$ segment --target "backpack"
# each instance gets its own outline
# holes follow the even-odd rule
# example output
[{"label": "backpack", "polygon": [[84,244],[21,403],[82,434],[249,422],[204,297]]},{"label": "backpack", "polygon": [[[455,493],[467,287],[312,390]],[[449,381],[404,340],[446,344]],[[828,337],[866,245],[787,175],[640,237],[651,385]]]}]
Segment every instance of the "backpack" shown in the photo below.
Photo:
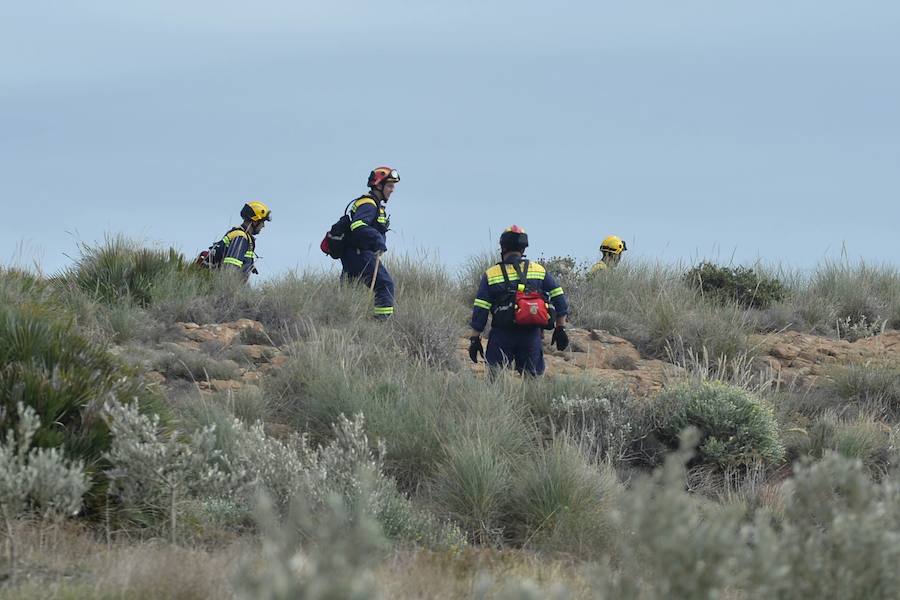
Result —
[{"label": "backpack", "polygon": [[535,290],[528,285],[527,277],[529,261],[525,260],[525,269],[521,269],[519,262],[513,265],[520,282],[513,287],[503,262],[499,263],[508,292],[507,296],[501,301],[494,305],[492,326],[503,328],[522,327],[538,327],[549,330],[555,328],[556,312],[555,307],[548,301],[546,293],[540,290]]},{"label": "backpack", "polygon": [[320,245],[321,251],[335,259],[341,258],[349,240],[351,220],[349,214],[349,208],[357,200],[353,200],[345,207],[344,214],[336,221],[325,235]]},{"label": "backpack", "polygon": [[227,232],[223,238],[218,240],[211,245],[208,249],[201,252],[198,256],[194,263],[198,267],[210,269],[221,267],[226,251],[227,246],[224,241],[224,237],[226,237],[234,231],[241,231],[246,237],[246,233],[239,227],[234,227]]}]

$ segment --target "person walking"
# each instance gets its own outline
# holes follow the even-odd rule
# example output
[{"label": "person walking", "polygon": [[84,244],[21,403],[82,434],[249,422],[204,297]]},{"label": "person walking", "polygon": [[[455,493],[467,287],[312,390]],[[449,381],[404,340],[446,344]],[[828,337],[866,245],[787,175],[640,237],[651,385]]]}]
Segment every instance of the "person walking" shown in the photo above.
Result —
[{"label": "person walking", "polygon": [[353,278],[374,290],[374,317],[380,319],[388,318],[394,314],[394,283],[390,274],[381,261],[381,257],[387,251],[386,235],[390,228],[390,220],[385,208],[400,179],[398,171],[390,167],[378,167],[371,171],[367,183],[369,191],[352,202],[349,208],[350,232],[348,246],[341,256],[342,268],[342,277]]},{"label": "person walking", "polygon": [[[501,261],[488,269],[482,276],[475,300],[470,324],[472,331],[470,336],[469,357],[477,364],[479,355],[485,358],[493,375],[500,368],[513,366],[517,372],[535,376],[543,374],[545,367],[542,345],[543,329],[553,329],[551,341],[560,350],[565,350],[569,342],[565,327],[569,303],[563,290],[541,264],[527,259],[524,254],[529,239],[523,228],[513,225],[505,230],[500,238]],[[482,344],[481,335],[487,324],[489,314],[492,318],[486,353]]]}]

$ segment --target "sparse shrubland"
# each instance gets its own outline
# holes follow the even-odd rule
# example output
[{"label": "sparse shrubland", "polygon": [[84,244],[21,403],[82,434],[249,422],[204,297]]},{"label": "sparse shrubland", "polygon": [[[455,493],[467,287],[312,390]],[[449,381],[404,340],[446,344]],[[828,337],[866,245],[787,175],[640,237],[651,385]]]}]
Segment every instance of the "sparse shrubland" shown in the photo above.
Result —
[{"label": "sparse shrubland", "polygon": [[[397,317],[388,323],[370,321],[367,289],[324,272],[289,273],[246,287],[237,277],[194,269],[178,252],[150,250],[116,237],[85,252],[68,271],[54,278],[0,270],[0,408],[5,452],[0,487],[8,535],[16,538],[20,581],[3,589],[3,597],[383,597],[580,598],[747,597],[896,598],[900,529],[896,451],[900,421],[900,374],[889,360],[839,364],[805,387],[785,385],[759,370],[755,335],[787,328],[851,340],[900,326],[900,276],[890,267],[834,263],[805,275],[769,268],[703,264],[693,269],[629,262],[589,277],[584,266],[565,256],[545,261],[570,294],[573,326],[607,330],[632,342],[642,355],[674,363],[660,391],[640,396],[626,385],[592,377],[556,374],[532,381],[504,373],[491,383],[470,370],[459,350],[478,277],[492,257],[475,257],[461,275],[428,258],[386,257],[397,282]],[[176,322],[221,323],[242,318],[260,321],[264,328],[243,328],[230,346],[203,338],[185,345]],[[48,497],[47,488],[70,521],[38,519]],[[638,373],[646,362],[623,355],[612,367]],[[50,479],[21,475],[43,464],[60,488],[42,487]],[[31,440],[6,432],[41,420]],[[35,411],[24,420],[17,404]],[[215,388],[219,380],[242,386]]]}]

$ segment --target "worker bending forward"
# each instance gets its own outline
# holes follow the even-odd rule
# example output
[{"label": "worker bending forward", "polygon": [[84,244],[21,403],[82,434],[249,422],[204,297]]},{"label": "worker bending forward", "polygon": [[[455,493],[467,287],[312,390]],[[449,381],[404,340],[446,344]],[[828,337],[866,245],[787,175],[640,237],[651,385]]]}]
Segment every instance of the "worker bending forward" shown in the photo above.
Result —
[{"label": "worker bending forward", "polygon": [[[513,365],[519,374],[541,375],[545,369],[542,347],[543,329],[554,329],[551,341],[562,351],[569,345],[565,327],[568,304],[564,291],[542,265],[526,259],[524,253],[528,245],[528,236],[522,228],[514,225],[504,231],[500,238],[501,261],[483,273],[474,304],[471,326],[473,331],[470,337],[469,356],[475,363],[479,354],[483,356],[493,372],[499,368]],[[493,316],[486,354],[482,346],[481,333],[486,327],[489,313]]]}]

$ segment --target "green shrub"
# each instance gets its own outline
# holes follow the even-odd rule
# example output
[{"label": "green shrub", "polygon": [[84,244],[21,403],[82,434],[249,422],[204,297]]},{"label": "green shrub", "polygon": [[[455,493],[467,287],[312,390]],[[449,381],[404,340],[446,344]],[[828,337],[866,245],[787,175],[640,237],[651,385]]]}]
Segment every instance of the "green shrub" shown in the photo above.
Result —
[{"label": "green shrub", "polygon": [[785,297],[786,291],[784,285],[776,278],[759,273],[751,268],[741,266],[733,267],[720,266],[709,262],[703,262],[688,271],[685,275],[685,281],[690,285],[700,290],[705,297],[726,305],[735,303],[746,308],[767,308],[773,303],[781,301]]},{"label": "green shrub", "polygon": [[846,260],[838,262],[827,262],[817,267],[810,276],[795,276],[791,286],[790,303],[794,308],[796,317],[793,321],[806,330],[855,339],[878,333],[882,327],[897,328],[900,323],[900,273],[895,266],[886,265],[874,266],[861,261],[855,265]]},{"label": "green shrub", "polygon": [[609,526],[606,522],[606,513],[616,488],[615,476],[608,467],[587,462],[584,452],[564,435],[560,434],[550,441],[535,448],[526,459],[518,462],[514,467],[512,488],[505,511],[509,537],[516,542],[545,550],[564,551],[583,557],[603,554],[608,545]]},{"label": "green shrub", "polygon": [[788,431],[787,444],[792,455],[802,458],[822,459],[828,452],[836,452],[847,458],[860,460],[873,474],[880,475],[886,472],[895,453],[890,428],[878,421],[870,415],[860,414],[852,418],[842,418],[835,410],[828,410],[805,428],[794,428]]},{"label": "green shrub", "polygon": [[627,263],[604,272],[603,276],[590,279],[572,290],[570,297],[571,321],[584,327],[604,329],[631,342],[645,355],[667,359],[672,346],[691,348],[697,355],[705,348],[713,361],[722,356],[733,356],[751,349],[748,339],[751,323],[744,310],[735,304],[727,306],[703,302],[699,291],[689,286],[678,268],[638,263]]},{"label": "green shrub", "polygon": [[138,244],[122,236],[107,238],[103,245],[94,246],[87,244],[81,244],[81,255],[76,264],[67,274],[66,278],[101,300],[112,303],[128,299],[141,306],[148,306],[154,298],[154,287],[164,276],[178,272],[184,272],[188,266],[183,256],[173,249],[161,250],[140,247]]},{"label": "green shrub", "polygon": [[331,498],[336,496],[349,505],[374,517],[390,538],[402,542],[419,544],[440,551],[465,544],[462,533],[456,528],[417,508],[398,489],[395,482],[385,474],[385,446],[379,442],[371,444],[364,430],[364,420],[360,414],[350,421],[342,415],[333,427],[334,437],[327,445],[313,449],[304,436],[293,435],[286,440],[278,440],[266,434],[260,422],[248,427],[237,421],[232,424],[235,441],[227,453],[234,472],[246,474],[248,486],[240,491],[248,499],[246,492],[264,490],[278,507],[286,508],[293,498],[303,497],[309,509],[316,511],[326,508]]},{"label": "green shrub", "polygon": [[430,485],[430,495],[433,503],[440,512],[452,518],[475,540],[484,543],[498,543],[502,535],[500,522],[512,483],[512,475],[509,457],[503,454],[490,438],[463,437],[445,449],[445,457],[439,465]]},{"label": "green shrub", "polygon": [[649,406],[646,426],[666,447],[673,449],[677,447],[680,432],[691,426],[697,428],[701,435],[696,462],[724,468],[742,467],[759,463],[772,464],[782,460],[785,450],[780,438],[779,426],[772,409],[764,400],[741,388],[717,381],[693,381],[666,387],[657,395]]},{"label": "green shrub", "polygon": [[240,367],[235,361],[228,359],[218,359],[202,351],[189,349],[174,343],[165,343],[151,365],[153,369],[163,373],[170,378],[179,378],[194,381],[203,381],[213,379],[238,379],[240,375]]},{"label": "green shrub", "polygon": [[609,385],[607,393],[597,397],[573,397],[561,396],[553,400],[550,411],[550,422],[555,432],[564,432],[581,443],[590,454],[616,465],[629,460],[639,432],[641,415],[639,407],[628,395],[627,390]]},{"label": "green shrub", "polygon": [[15,414],[15,404],[20,401],[34,409],[42,424],[35,435],[35,444],[41,447],[63,447],[69,456],[84,460],[89,471],[109,446],[109,432],[99,413],[103,402],[111,397],[127,403],[139,397],[148,408],[159,406],[157,393],[148,388],[137,371],[123,366],[103,348],[88,341],[76,333],[71,322],[44,309],[15,306],[0,306],[0,406],[11,415]]},{"label": "green shrub", "polygon": [[830,373],[831,389],[840,397],[858,404],[873,406],[884,409],[893,414],[900,414],[900,366],[889,364],[865,363],[858,363],[834,368]]}]

